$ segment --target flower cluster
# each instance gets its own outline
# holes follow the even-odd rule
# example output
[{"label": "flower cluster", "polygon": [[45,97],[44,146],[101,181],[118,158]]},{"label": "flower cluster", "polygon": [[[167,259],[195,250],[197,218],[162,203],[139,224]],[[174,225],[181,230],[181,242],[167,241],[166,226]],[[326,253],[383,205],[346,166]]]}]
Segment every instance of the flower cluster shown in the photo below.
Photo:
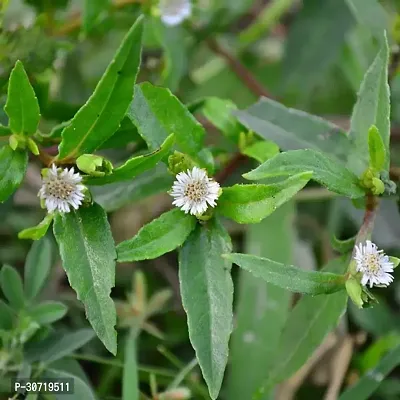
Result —
[{"label": "flower cluster", "polygon": [[387,255],[383,254],[383,250],[378,250],[377,246],[368,239],[365,244],[361,243],[355,247],[355,253],[354,258],[357,264],[356,268],[362,275],[361,284],[365,286],[369,283],[370,288],[374,285],[388,286],[393,281],[393,277],[390,273],[394,271],[394,266]]}]

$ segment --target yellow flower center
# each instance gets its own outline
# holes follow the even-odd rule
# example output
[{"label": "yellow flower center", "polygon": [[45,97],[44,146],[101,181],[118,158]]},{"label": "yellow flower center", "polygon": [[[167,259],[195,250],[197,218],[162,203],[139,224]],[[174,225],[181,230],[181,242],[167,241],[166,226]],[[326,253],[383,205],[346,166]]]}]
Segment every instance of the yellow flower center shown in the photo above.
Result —
[{"label": "yellow flower center", "polygon": [[195,202],[199,202],[203,200],[207,193],[207,186],[205,182],[201,181],[195,181],[188,184],[187,185],[184,191],[185,196],[186,196],[191,200]]},{"label": "yellow flower center", "polygon": [[46,183],[46,194],[50,196],[52,196],[60,200],[64,200],[68,199],[73,192],[75,188],[74,184],[67,183],[63,181],[58,179],[53,179],[55,180],[51,180]]},{"label": "yellow flower center", "polygon": [[379,258],[378,258],[376,254],[366,254],[364,257],[364,262],[365,264],[371,272],[375,274],[379,272],[380,270]]}]

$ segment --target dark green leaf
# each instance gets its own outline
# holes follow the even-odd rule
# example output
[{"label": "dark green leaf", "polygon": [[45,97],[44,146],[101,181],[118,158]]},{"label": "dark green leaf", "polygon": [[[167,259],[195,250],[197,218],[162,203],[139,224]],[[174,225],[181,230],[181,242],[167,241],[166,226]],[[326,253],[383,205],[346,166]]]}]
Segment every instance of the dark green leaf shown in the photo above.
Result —
[{"label": "dark green leaf", "polygon": [[9,127],[8,127],[1,125],[0,126],[0,137],[7,137],[12,135],[12,132]]},{"label": "dark green leaf", "polygon": [[18,233],[18,238],[21,239],[27,239],[38,240],[42,238],[47,232],[50,225],[53,220],[54,216],[53,214],[46,214],[45,218],[37,225],[33,227],[27,228]]},{"label": "dark green leaf", "polygon": [[155,168],[137,177],[131,182],[120,182],[106,186],[92,187],[91,191],[96,202],[100,204],[108,212],[116,210],[129,203],[134,203],[150,196],[165,192],[170,189],[173,183],[173,177],[166,171],[166,167],[159,163]]},{"label": "dark green leaf", "polygon": [[374,169],[379,172],[383,170],[385,165],[387,165],[386,158],[386,150],[381,136],[379,132],[375,126],[373,126],[369,129],[368,136],[369,158],[370,167]]},{"label": "dark green leaf", "polygon": [[117,246],[118,262],[136,261],[156,258],[177,248],[182,245],[191,232],[195,227],[197,219],[194,216],[186,214],[179,209],[176,208],[163,214],[158,218],[141,228],[137,235],[132,238],[121,243]]},{"label": "dark green leaf", "polygon": [[374,393],[383,379],[396,367],[400,364],[400,345],[398,345],[385,356],[374,369],[369,371],[354,385],[345,391],[339,398],[339,400],[351,400],[355,399],[359,400],[370,399],[372,394]]},{"label": "dark green leaf", "polygon": [[84,0],[83,21],[83,28],[86,33],[90,32],[92,28],[98,21],[99,17],[101,13],[107,11],[109,4],[109,0]]},{"label": "dark green leaf", "polygon": [[113,60],[108,67],[92,95],[84,106],[77,113],[62,133],[62,141],[59,147],[58,159],[70,159],[75,158],[82,154],[91,153],[116,132],[132,100],[133,88],[140,63],[141,41],[143,26],[143,20],[140,16],[125,37]]},{"label": "dark green leaf", "polygon": [[77,293],[78,299],[82,301],[85,307],[87,317],[97,335],[111,353],[116,354],[117,347],[116,332],[114,328],[116,321],[116,310],[110,295],[111,290],[115,283],[115,263],[116,255],[114,243],[105,211],[99,205],[95,204],[87,208],[81,207],[79,211],[56,215],[54,223],[54,232],[60,251],[61,258],[71,286]]},{"label": "dark green leaf", "polygon": [[345,279],[343,275],[323,272],[309,271],[290,265],[286,265],[269,259],[246,254],[239,254],[236,253],[223,256],[242,268],[250,272],[257,277],[264,279],[268,282],[293,292],[313,295],[333,293],[344,289],[344,285]]},{"label": "dark green leaf", "polygon": [[11,330],[13,326],[14,314],[14,313],[11,307],[2,300],[0,298],[0,333],[2,329],[3,329],[7,331]]},{"label": "dark green leaf", "polygon": [[293,176],[282,182],[269,185],[237,185],[223,189],[222,194],[218,200],[218,206],[217,210],[223,215],[234,220],[239,223],[258,223],[295,195],[300,190],[305,186],[312,176],[311,171]]},{"label": "dark green leaf", "polygon": [[[345,311],[347,300],[347,294],[344,290],[337,293],[315,297],[311,296],[303,296],[298,302],[288,317],[280,339],[275,356],[272,362],[273,368],[271,368],[263,387],[254,397],[254,399],[262,399],[264,391],[269,391],[275,384],[288,378],[304,365],[331,330],[337,326],[339,319]],[[347,262],[342,259],[338,259],[333,261],[324,268],[324,271],[343,272],[347,266]]]},{"label": "dark green leaf", "polygon": [[306,113],[302,111],[288,108],[277,102],[266,98],[263,98],[245,110],[235,112],[240,122],[247,127],[262,137],[277,143],[282,150],[292,150],[309,148],[321,151],[332,155],[339,159],[344,160],[352,151],[352,146],[344,131],[335,125],[321,118]]},{"label": "dark green leaf", "polygon": [[361,174],[367,168],[369,159],[368,138],[368,133],[371,126],[375,124],[382,138],[387,157],[384,167],[388,171],[390,161],[389,156],[390,126],[390,92],[388,82],[388,72],[389,50],[387,40],[385,35],[381,49],[365,75],[358,94],[358,99],[353,111],[351,119],[351,127],[349,136],[353,139],[356,146],[356,153],[350,158],[351,168],[357,173]]},{"label": "dark green leaf", "polygon": [[6,145],[0,149],[0,203],[4,202],[20,185],[25,175],[28,162],[28,153],[18,150],[14,151],[7,145]]},{"label": "dark green leaf", "polygon": [[354,20],[344,0],[305,0],[302,8],[291,25],[287,38],[287,42],[285,54],[283,61],[283,78],[287,84],[291,84],[299,86],[308,91],[323,77],[325,72],[338,60],[348,32],[354,26]]},{"label": "dark green leaf", "polygon": [[[230,364],[226,398],[230,400],[238,400],[251,399],[253,394],[260,386],[265,378],[266,371],[273,367],[273,359],[283,326],[290,309],[291,292],[257,278],[247,271],[240,269],[239,274],[239,293],[236,305],[236,327],[232,334],[230,346]],[[293,224],[294,212],[294,202],[290,201],[281,207],[268,217],[258,224],[250,225],[246,232],[246,240],[245,251],[251,254],[270,258],[283,263],[288,264],[293,262],[294,239],[294,228]],[[267,393],[263,400],[269,398]]]},{"label": "dark green leaf", "polygon": [[233,285],[230,273],[231,263],[220,256],[231,251],[231,242],[228,234],[219,222],[213,219],[202,226],[198,226],[185,243],[179,255],[179,275],[183,305],[187,314],[190,340],[193,346],[212,399],[216,399],[219,393],[228,357],[228,343],[232,328],[232,317]]},{"label": "dark green leaf", "polygon": [[331,244],[332,248],[338,252],[343,254],[352,251],[355,245],[356,239],[355,237],[350,238],[345,240],[340,240],[334,236],[331,239]]},{"label": "dark green leaf", "polygon": [[209,154],[204,147],[204,139],[205,133],[204,129],[180,101],[166,88],[156,87],[147,82],[135,86],[135,92],[133,101],[128,111],[128,115],[151,150],[156,150],[170,134],[174,133],[177,144],[179,149],[191,156],[194,160],[199,162],[201,166],[211,169],[212,165]]},{"label": "dark green leaf", "polygon": [[52,256],[51,245],[48,239],[45,238],[33,244],[27,256],[24,271],[24,286],[26,298],[30,300],[34,299],[40,292],[49,274],[51,266]]},{"label": "dark green leaf", "polygon": [[29,314],[35,321],[41,325],[48,324],[55,322],[64,317],[68,310],[68,309],[63,303],[52,301],[47,301],[33,307],[29,310]]},{"label": "dark green leaf", "polygon": [[9,126],[12,132],[18,134],[33,134],[36,132],[40,118],[40,113],[38,101],[29,80],[22,63],[17,61],[11,73],[8,88],[7,102],[4,109],[9,118]]},{"label": "dark green leaf", "polygon": [[123,165],[113,170],[112,174],[97,178],[90,178],[85,182],[90,185],[104,185],[104,184],[130,180],[134,178],[138,175],[153,168],[156,164],[168,154],[174,142],[174,136],[172,133],[162,144],[160,148],[149,154],[134,157],[125,162]]},{"label": "dark green leaf", "polygon": [[4,295],[10,304],[12,308],[17,310],[21,309],[24,305],[25,299],[22,280],[19,274],[16,269],[8,265],[4,265],[0,272],[0,284]]},{"label": "dark green leaf", "polygon": [[137,336],[135,331],[131,331],[127,338],[125,346],[124,359],[124,365],[122,383],[122,400],[139,400],[139,391],[138,372],[136,342],[136,336]]},{"label": "dark green leaf", "polygon": [[309,171],[313,171],[312,179],[327,187],[331,191],[353,198],[363,197],[366,193],[359,185],[359,179],[339,162],[333,158],[318,151],[308,149],[302,150],[290,151],[278,154],[249,173],[243,175],[246,179],[253,180],[259,180],[270,177],[291,175]]}]

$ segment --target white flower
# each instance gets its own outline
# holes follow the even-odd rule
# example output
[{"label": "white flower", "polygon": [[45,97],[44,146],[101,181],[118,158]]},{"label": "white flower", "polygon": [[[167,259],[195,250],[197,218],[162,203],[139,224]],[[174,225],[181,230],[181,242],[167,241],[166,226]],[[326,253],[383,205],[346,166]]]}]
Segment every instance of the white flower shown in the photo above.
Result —
[{"label": "white flower", "polygon": [[192,6],[190,0],[160,0],[159,7],[161,15],[161,19],[163,23],[170,26],[174,26],[179,24],[185,20],[186,18],[190,17],[192,10]]},{"label": "white flower", "polygon": [[369,282],[370,288],[374,285],[379,285],[388,286],[393,280],[393,276],[389,273],[394,271],[394,265],[389,259],[389,257],[383,253],[383,250],[378,250],[377,246],[368,239],[365,244],[361,243],[355,247],[355,254],[354,258],[357,264],[357,271],[362,273],[362,277],[361,284],[365,286]]},{"label": "white flower", "polygon": [[51,168],[48,169],[47,176],[43,177],[42,186],[38,194],[41,199],[45,200],[45,204],[48,212],[52,212],[56,210],[67,213],[70,212],[70,206],[77,210],[81,204],[84,197],[83,191],[85,187],[81,184],[82,178],[79,173],[74,173],[74,168],[69,169],[65,168],[64,170],[58,168],[53,164]]},{"label": "white flower", "polygon": [[207,172],[195,166],[191,171],[183,172],[177,174],[176,179],[172,187],[171,196],[175,198],[173,204],[182,209],[186,213],[190,212],[190,214],[195,215],[204,213],[208,207],[207,202],[211,207],[216,207],[216,200],[218,199],[220,190],[220,185],[207,176]]}]

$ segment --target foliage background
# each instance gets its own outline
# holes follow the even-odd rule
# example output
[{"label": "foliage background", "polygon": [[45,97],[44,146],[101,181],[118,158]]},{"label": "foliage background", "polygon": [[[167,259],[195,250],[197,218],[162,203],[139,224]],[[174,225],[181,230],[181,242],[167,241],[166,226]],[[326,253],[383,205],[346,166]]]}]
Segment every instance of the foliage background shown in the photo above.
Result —
[{"label": "foliage background", "polygon": [[[389,32],[393,54],[390,75],[392,99],[392,162],[395,172],[400,163],[398,144],[400,139],[400,78],[397,74],[398,1],[378,1],[324,0],[258,0],[198,0],[192,23],[172,28],[163,27],[156,18],[146,24],[141,70],[138,80],[169,87],[184,104],[192,104],[202,98],[212,96],[230,100],[240,108],[248,107],[261,95],[276,99],[285,105],[320,115],[346,129],[362,78],[379,49],[375,32],[384,26]],[[22,61],[38,97],[42,112],[41,131],[48,132],[59,123],[70,119],[91,94],[124,35],[140,13],[140,4],[126,0],[114,1],[85,32],[81,29],[80,18],[84,4],[77,0],[11,0],[4,5],[0,45],[0,104],[5,105],[8,76],[17,59]],[[276,395],[280,399],[335,399],[341,388],[351,384],[382,359],[388,350],[400,343],[398,316],[400,288],[396,279],[389,289],[378,291],[379,304],[368,310],[358,310],[349,302],[348,311],[307,362],[288,372]],[[363,214],[347,200],[336,196],[315,184],[310,184],[290,202],[259,224],[249,226],[226,222],[236,252],[246,252],[297,265],[310,270],[319,269],[335,256],[331,236],[346,238],[355,235]],[[162,390],[184,371],[181,385],[191,388],[194,399],[209,399],[190,345],[179,290],[176,253],[172,252],[155,260],[117,264],[116,285],[112,292],[113,300],[122,301],[132,291],[133,271],[142,271],[143,275],[137,275],[135,294],[145,286],[149,296],[168,288],[172,298],[152,320],[151,330],[154,335],[141,334],[138,350],[141,391],[150,396],[153,375]],[[288,357],[289,348],[284,348],[276,355],[275,350],[290,307],[298,297],[234,268],[235,296],[235,328],[230,344],[230,358],[220,399],[247,400],[265,378],[267,370]],[[140,227],[171,207],[171,198],[165,193],[173,181],[160,166],[131,182],[99,187],[93,190],[95,200],[107,209],[116,243],[134,236]],[[16,239],[19,231],[40,221],[44,217],[37,198],[40,181],[40,163],[31,160],[25,181],[13,198],[0,205],[0,264],[12,264],[22,272],[31,242]],[[97,338],[69,355],[68,362],[76,359],[100,399],[121,398],[123,351],[111,359]],[[68,306],[68,313],[56,326],[65,332],[89,327],[82,308],[69,284],[60,265],[53,238],[49,236],[53,251],[50,276],[41,295],[44,300],[58,300]],[[376,223],[373,240],[391,255],[399,255],[400,217],[395,203],[383,199]],[[145,147],[130,120],[124,119],[119,137],[102,153],[117,163]],[[207,129],[207,139],[222,166],[234,147],[204,113],[195,114]],[[397,373],[382,381],[372,399],[397,399],[400,395],[400,381]],[[242,181],[241,175],[257,165],[242,156],[221,178],[227,185]],[[307,313],[292,322],[300,327],[307,326]],[[119,344],[125,343],[126,331],[119,329]],[[306,335],[287,339],[293,346]],[[1,110],[0,123],[7,124],[7,116]],[[299,329],[299,335],[308,334]]]}]

